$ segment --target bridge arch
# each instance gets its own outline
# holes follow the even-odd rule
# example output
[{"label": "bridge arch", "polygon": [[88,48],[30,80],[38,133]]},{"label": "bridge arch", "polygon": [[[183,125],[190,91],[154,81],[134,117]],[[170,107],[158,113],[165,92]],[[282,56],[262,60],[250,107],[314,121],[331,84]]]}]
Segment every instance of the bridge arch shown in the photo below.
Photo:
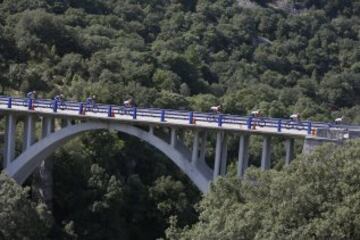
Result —
[{"label": "bridge arch", "polygon": [[73,138],[84,132],[98,130],[113,130],[125,133],[129,135],[134,136],[148,143],[153,146],[164,154],[178,166],[202,192],[207,192],[209,183],[212,179],[212,174],[210,168],[203,162],[199,162],[196,166],[189,161],[191,158],[191,154],[189,150],[175,148],[165,141],[149,132],[128,124],[113,123],[96,121],[97,122],[86,122],[68,126],[48,135],[30,147],[15,159],[5,170],[7,174],[15,179],[19,183],[23,183],[41,163],[45,159],[51,155],[55,150]]}]

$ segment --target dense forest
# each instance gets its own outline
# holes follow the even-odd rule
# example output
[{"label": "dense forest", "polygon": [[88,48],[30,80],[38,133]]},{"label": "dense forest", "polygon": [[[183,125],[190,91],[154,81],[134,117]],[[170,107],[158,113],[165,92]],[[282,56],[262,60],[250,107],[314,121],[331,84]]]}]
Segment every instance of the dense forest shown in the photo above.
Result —
[{"label": "dense forest", "polygon": [[[225,113],[247,115],[251,110],[258,109],[266,116],[285,117],[298,111],[303,119],[329,121],[344,115],[346,123],[360,123],[360,0],[354,0],[101,0],[0,0],[0,94],[22,96],[30,90],[37,90],[39,97],[50,98],[62,92],[67,99],[82,100],[95,93],[99,102],[118,104],[132,96],[139,106],[197,110],[207,112],[213,104],[222,104]],[[51,209],[33,196],[31,178],[23,189],[2,174],[0,178],[0,239],[126,239],[139,240],[163,238],[176,239],[359,239],[359,217],[358,200],[359,189],[352,189],[353,184],[359,184],[352,174],[359,168],[349,169],[347,160],[359,160],[359,144],[351,143],[348,151],[326,147],[308,159],[298,154],[300,161],[286,171],[263,173],[252,171],[247,176],[265,184],[255,188],[230,176],[218,181],[207,196],[203,197],[183,174],[166,158],[151,147],[126,135],[99,131],[85,134],[69,143],[52,156],[54,167],[54,197]],[[332,166],[339,164],[344,168],[339,182],[349,187],[346,192],[336,192],[337,196],[326,196],[328,189],[336,189],[327,172]],[[250,162],[256,166],[259,161],[260,139],[253,138],[250,151]],[[282,169],[283,154],[280,142],[274,146],[273,156],[275,169]],[[236,139],[230,139],[229,154],[231,168],[236,156]],[[311,212],[325,198],[333,199],[318,212]],[[316,164],[327,157],[333,160],[328,164]],[[306,169],[304,163],[315,163],[314,169]],[[282,192],[286,187],[299,190],[291,193]],[[298,199],[297,206],[290,206],[293,197]],[[302,217],[286,221],[295,213]],[[289,224],[283,229],[275,229],[285,223]],[[339,222],[324,221],[336,217]],[[314,195],[303,194],[310,189]],[[347,203],[341,206],[348,193]],[[279,209],[275,214],[270,208]],[[347,209],[352,205],[357,205],[351,210]]]}]

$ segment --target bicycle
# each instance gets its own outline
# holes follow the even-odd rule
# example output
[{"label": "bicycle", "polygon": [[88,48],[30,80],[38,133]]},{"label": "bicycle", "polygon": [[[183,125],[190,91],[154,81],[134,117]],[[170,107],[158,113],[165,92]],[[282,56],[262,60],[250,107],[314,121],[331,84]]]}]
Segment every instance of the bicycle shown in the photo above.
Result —
[{"label": "bicycle", "polygon": [[133,114],[134,108],[132,107],[127,107],[125,106],[121,109],[119,109],[119,114],[123,115],[127,115],[132,116]]},{"label": "bicycle", "polygon": [[206,118],[206,122],[218,122],[218,115],[214,114],[210,114],[212,115],[207,115]]},{"label": "bicycle", "polygon": [[252,122],[253,122],[253,124],[260,127],[264,127],[266,126],[266,122],[264,118],[262,117],[257,117],[259,118],[254,118]]},{"label": "bicycle", "polygon": [[[65,102],[63,101],[58,101],[57,108],[58,106],[58,109],[63,110],[67,109],[65,108],[67,107]],[[54,106],[55,100],[51,102],[49,106],[50,106],[51,109],[54,109]]]},{"label": "bicycle", "polygon": [[[23,105],[24,107],[28,107],[29,105],[28,106],[29,102],[29,98],[28,98],[24,100],[23,101]],[[32,99],[32,106],[36,105],[35,104],[35,99]]]},{"label": "bicycle", "polygon": [[92,104],[90,105],[86,105],[85,107],[85,111],[90,111],[94,113],[98,113],[99,112],[99,108],[96,104]]},{"label": "bicycle", "polygon": [[301,130],[305,130],[306,128],[305,124],[300,121],[289,120],[284,123],[284,128],[287,129],[295,129],[300,131]]}]

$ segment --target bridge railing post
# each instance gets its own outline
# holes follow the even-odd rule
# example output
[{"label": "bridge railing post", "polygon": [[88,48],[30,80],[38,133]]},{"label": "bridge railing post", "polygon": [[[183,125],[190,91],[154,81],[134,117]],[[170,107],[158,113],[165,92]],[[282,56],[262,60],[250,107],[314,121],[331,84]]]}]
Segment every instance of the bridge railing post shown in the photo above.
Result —
[{"label": "bridge railing post", "polygon": [[109,105],[108,110],[108,117],[114,117],[113,110],[112,112],[112,107],[113,106]]},{"label": "bridge railing post", "polygon": [[7,106],[8,108],[12,108],[12,98],[10,97],[9,96]]},{"label": "bridge railing post", "polygon": [[53,102],[53,112],[57,112],[58,108],[58,102],[59,101],[55,100]]},{"label": "bridge railing post", "polygon": [[312,124],[310,120],[308,123],[307,130],[307,134],[309,134],[309,136],[312,132]]},{"label": "bridge railing post", "polygon": [[277,125],[277,131],[280,132],[281,132],[282,124],[281,118],[280,120],[279,118]]},{"label": "bridge railing post", "polygon": [[133,109],[133,116],[132,114],[133,119],[136,119],[137,117],[137,109],[135,106]]},{"label": "bridge railing post", "polygon": [[251,129],[252,125],[252,118],[254,117],[249,117],[247,121],[247,128],[250,129]]},{"label": "bridge railing post", "polygon": [[161,122],[164,122],[165,120],[165,110],[161,110],[161,114],[160,118]]},{"label": "bridge railing post", "polygon": [[223,116],[221,113],[218,117],[218,126],[221,127],[223,122]]},{"label": "bridge railing post", "polygon": [[29,110],[33,110],[33,100],[34,99],[30,98],[28,100],[28,108]]},{"label": "bridge railing post", "polygon": [[82,103],[80,103],[79,108],[79,114],[82,115],[84,114],[84,104]]},{"label": "bridge railing post", "polygon": [[193,112],[189,112],[189,124],[193,124]]}]

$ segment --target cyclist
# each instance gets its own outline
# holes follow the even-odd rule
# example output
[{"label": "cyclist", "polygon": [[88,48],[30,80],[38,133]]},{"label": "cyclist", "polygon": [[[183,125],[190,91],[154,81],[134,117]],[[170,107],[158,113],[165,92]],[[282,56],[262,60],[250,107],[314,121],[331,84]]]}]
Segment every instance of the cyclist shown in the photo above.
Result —
[{"label": "cyclist", "polygon": [[253,110],[250,114],[251,117],[255,119],[252,120],[253,124],[253,127],[259,126],[260,127],[265,127],[267,123],[266,124],[266,119],[261,116],[261,111],[259,110]]},{"label": "cyclist", "polygon": [[64,95],[62,94],[58,95],[57,94],[54,98],[54,99],[57,103],[60,108],[63,108],[65,104],[64,103]]},{"label": "cyclist", "polygon": [[96,103],[96,97],[97,96],[93,95],[92,96],[87,98],[86,100],[86,104],[85,104],[87,109],[91,109],[95,107]]},{"label": "cyclist", "polygon": [[36,97],[36,91],[34,90],[35,91],[31,91],[26,94],[26,97],[30,99],[35,99]]},{"label": "cyclist", "polygon": [[136,106],[135,102],[133,98],[131,98],[129,99],[124,101],[123,103],[126,108],[136,107],[134,106]]},{"label": "cyclist", "polygon": [[344,116],[343,118],[343,116],[335,119],[335,124],[338,125],[342,123],[343,121]]},{"label": "cyclist", "polygon": [[218,106],[211,106],[210,109],[212,112],[216,114],[220,114],[222,110],[222,109],[221,105],[216,105]]},{"label": "cyclist", "polygon": [[260,115],[260,110],[255,110],[251,112],[250,115],[250,116],[255,117],[259,117]]},{"label": "cyclist", "polygon": [[300,114],[298,113],[292,113],[294,114],[290,115],[290,119],[293,121],[298,122],[300,121]]},{"label": "cyclist", "polygon": [[54,98],[54,101],[55,99],[58,103],[62,103],[64,100],[64,95],[62,94],[58,95],[57,94]]}]

